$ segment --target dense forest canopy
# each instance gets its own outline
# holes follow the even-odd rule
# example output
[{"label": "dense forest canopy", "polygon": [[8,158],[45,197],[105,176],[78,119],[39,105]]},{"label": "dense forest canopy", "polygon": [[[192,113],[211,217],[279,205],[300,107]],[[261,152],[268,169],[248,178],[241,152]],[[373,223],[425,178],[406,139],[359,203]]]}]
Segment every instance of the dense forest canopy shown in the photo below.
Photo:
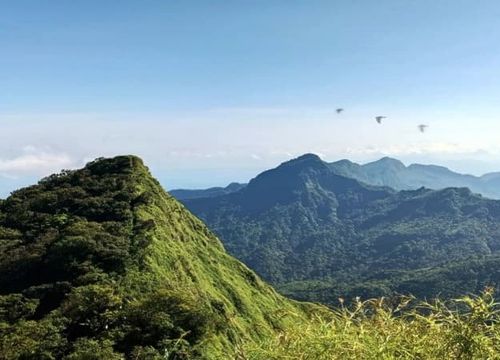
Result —
[{"label": "dense forest canopy", "polygon": [[220,236],[229,252],[236,256],[288,295],[303,299],[334,303],[338,296],[379,296],[397,293],[410,293],[423,298],[440,294],[447,297],[480,291],[485,285],[497,285],[500,280],[499,264],[500,248],[500,202],[474,194],[468,188],[448,188],[436,191],[424,188],[399,192],[386,187],[372,186],[341,175],[315,155],[307,154],[259,175],[244,188],[234,193],[215,197],[184,200],[185,205],[194,213],[199,216]]},{"label": "dense forest canopy", "polygon": [[111,159],[99,159],[76,171],[66,171],[41,180],[39,184],[19,190],[0,203],[0,359],[123,359],[181,359],[195,357],[218,359],[231,356],[243,340],[275,335],[287,322],[286,312],[294,313],[297,319],[305,319],[307,305],[297,304],[284,298],[263,282],[248,268],[226,254],[218,239],[197,219],[160,187],[138,157],[122,156]]}]

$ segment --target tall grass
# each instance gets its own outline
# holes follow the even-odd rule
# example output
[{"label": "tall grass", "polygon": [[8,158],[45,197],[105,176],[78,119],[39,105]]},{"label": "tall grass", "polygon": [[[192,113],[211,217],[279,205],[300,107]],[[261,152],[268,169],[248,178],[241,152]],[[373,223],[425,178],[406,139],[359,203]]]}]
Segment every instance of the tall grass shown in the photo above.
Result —
[{"label": "tall grass", "polygon": [[346,306],[340,298],[341,306],[333,312],[329,318],[317,317],[309,323],[292,327],[281,333],[277,337],[258,343],[247,343],[239,352],[239,358],[243,360],[299,359],[308,360],[337,359],[470,359],[500,359],[500,345],[499,304],[495,302],[492,289],[487,289],[478,296],[469,296],[446,302],[438,300],[431,302],[416,302],[413,298],[403,297],[394,302],[383,299],[374,299],[363,301],[356,299],[353,304]]}]

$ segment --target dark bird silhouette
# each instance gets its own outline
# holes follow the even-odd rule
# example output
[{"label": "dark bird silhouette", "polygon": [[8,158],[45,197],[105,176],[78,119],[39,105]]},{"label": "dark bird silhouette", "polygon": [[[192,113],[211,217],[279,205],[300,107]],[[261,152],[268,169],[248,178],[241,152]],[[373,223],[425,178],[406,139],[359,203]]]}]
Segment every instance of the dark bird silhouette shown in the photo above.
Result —
[{"label": "dark bird silhouette", "polygon": [[383,119],[387,118],[385,117],[387,116],[376,116],[375,118],[378,124],[381,124]]},{"label": "dark bird silhouette", "polygon": [[428,126],[429,125],[421,124],[417,126],[419,127],[417,128],[421,131],[420,132],[424,133],[426,129]]},{"label": "dark bird silhouette", "polygon": [[337,114],[339,114],[343,112],[345,110],[342,108],[337,108],[336,111]]}]

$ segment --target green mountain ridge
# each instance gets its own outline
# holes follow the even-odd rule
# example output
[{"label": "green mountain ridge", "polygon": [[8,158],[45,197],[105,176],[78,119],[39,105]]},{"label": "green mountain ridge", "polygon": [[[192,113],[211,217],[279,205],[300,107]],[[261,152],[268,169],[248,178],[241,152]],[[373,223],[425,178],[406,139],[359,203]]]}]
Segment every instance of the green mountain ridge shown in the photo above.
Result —
[{"label": "green mountain ridge", "polygon": [[[426,269],[435,269],[437,273],[445,275],[448,264],[458,261],[467,262],[469,258],[486,258],[500,254],[500,202],[474,194],[468,188],[448,188],[441,190],[419,189],[398,192],[387,187],[377,187],[340,175],[318,157],[310,153],[262,173],[252,180],[246,188],[231,194],[212,198],[185,200],[185,205],[219,235],[229,252],[247,264],[265,279],[295,298],[333,303],[337,296],[370,296],[387,295],[413,288],[408,282],[417,281],[411,274]],[[306,298],[302,294],[306,282],[327,284],[330,292],[329,301],[311,291]],[[432,297],[442,293],[437,280],[434,286],[417,289],[420,297]],[[448,295],[455,296],[478,290],[470,282],[454,288]],[[494,272],[488,284],[494,285],[500,282],[498,272]],[[398,277],[386,275],[381,279],[374,279],[373,274],[398,273]],[[467,272],[467,266],[456,267],[456,272]],[[385,158],[396,169],[402,165]],[[299,285],[294,293],[294,283]]]},{"label": "green mountain ridge", "polygon": [[387,186],[397,190],[410,190],[424,187],[437,190],[449,187],[468,187],[474,192],[493,199],[500,199],[500,173],[489,173],[478,177],[472,175],[462,174],[452,171],[445,167],[434,165],[413,164],[406,166],[400,161],[396,159],[386,157],[376,161],[361,165],[344,159],[336,162],[329,163],[329,167],[337,174],[358,180],[365,183],[378,186]]},{"label": "green mountain ridge", "polygon": [[[457,173],[443,166],[435,165],[413,164],[406,166],[399,160],[388,157],[385,157],[375,161],[361,165],[346,159],[328,163],[329,167],[337,174],[346,177],[355,179],[361,182],[375,186],[386,186],[398,190],[415,190],[421,187],[437,190],[452,187],[468,187],[474,192],[493,199],[500,199],[500,172],[489,173],[479,176]],[[180,201],[198,198],[221,196],[236,192],[244,188],[247,184],[232,183],[225,187],[217,187],[205,189],[175,189],[169,192]]]},{"label": "green mountain ridge", "polygon": [[320,310],[320,306],[295,302],[282,297],[244,265],[227,254],[219,240],[202,223],[162,189],[139,158],[132,156],[121,156],[111,159],[98,159],[80,170],[68,171],[43,179],[39,184],[16,191],[0,204],[0,359],[120,359],[171,359],[199,358],[216,359],[233,357],[239,346],[247,340],[273,336],[287,325],[290,315],[295,323],[306,318],[312,309]]}]

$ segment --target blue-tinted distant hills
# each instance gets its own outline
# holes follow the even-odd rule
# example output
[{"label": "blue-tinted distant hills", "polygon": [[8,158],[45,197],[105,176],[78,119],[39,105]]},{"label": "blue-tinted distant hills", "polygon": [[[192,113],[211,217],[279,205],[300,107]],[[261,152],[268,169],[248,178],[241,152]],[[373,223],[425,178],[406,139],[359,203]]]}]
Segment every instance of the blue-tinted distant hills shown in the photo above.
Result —
[{"label": "blue-tinted distant hills", "polygon": [[424,187],[431,189],[443,189],[449,187],[468,187],[472,192],[482,194],[483,196],[495,199],[500,199],[500,172],[486,174],[482,176],[477,176],[462,174],[452,171],[443,166],[431,165],[413,164],[406,166],[399,160],[387,157],[385,157],[379,160],[362,165],[346,160],[342,160],[330,163],[329,167],[337,174],[359,180],[368,184],[384,186],[388,186],[397,190],[409,190]]},{"label": "blue-tinted distant hills", "polygon": [[193,199],[197,198],[212,197],[218,196],[231,193],[239,190],[245,187],[247,184],[243,184],[234,182],[225,187],[214,187],[206,189],[178,189],[170,190],[169,193],[177,199],[180,200]]},{"label": "blue-tinted distant hills", "polygon": [[[413,190],[423,187],[436,190],[452,187],[467,187],[473,192],[494,199],[500,199],[500,172],[494,172],[479,176],[457,173],[443,166],[434,165],[414,164],[406,166],[399,160],[389,157],[385,157],[366,164],[359,164],[345,159],[327,164],[333,172],[339,175],[357,180],[366,184],[378,186],[386,186],[398,190]],[[214,187],[206,189],[175,189],[168,192],[179,200],[221,196],[238,191],[244,188],[247,184],[238,183],[234,182],[225,187]]]}]

